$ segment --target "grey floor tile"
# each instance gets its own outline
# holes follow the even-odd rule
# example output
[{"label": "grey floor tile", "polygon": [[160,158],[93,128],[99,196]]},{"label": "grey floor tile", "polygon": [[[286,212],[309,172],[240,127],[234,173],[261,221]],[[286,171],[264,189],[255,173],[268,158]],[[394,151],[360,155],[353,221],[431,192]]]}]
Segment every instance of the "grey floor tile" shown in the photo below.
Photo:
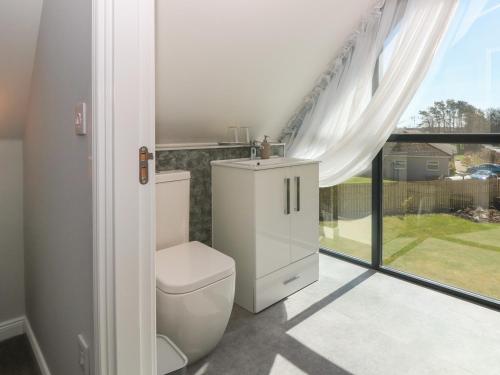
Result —
[{"label": "grey floor tile", "polygon": [[220,344],[211,354],[188,368],[188,375],[232,375],[302,374],[321,375],[337,374],[374,375],[463,375],[500,375],[500,313],[409,283],[356,266],[321,254],[320,259],[320,281],[302,290],[256,315],[235,306],[228,328]]}]

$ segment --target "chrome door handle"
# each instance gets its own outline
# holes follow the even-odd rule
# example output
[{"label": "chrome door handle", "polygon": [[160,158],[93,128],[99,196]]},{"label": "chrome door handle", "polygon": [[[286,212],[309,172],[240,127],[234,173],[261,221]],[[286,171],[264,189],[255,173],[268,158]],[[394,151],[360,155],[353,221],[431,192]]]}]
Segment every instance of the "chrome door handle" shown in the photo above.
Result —
[{"label": "chrome door handle", "polygon": [[285,215],[289,215],[290,213],[290,178],[286,178],[284,179],[285,191],[285,209],[284,211]]},{"label": "chrome door handle", "polygon": [[301,208],[301,204],[300,189],[300,177],[296,176],[295,178],[296,188],[296,199],[295,210],[296,212],[300,212]]}]

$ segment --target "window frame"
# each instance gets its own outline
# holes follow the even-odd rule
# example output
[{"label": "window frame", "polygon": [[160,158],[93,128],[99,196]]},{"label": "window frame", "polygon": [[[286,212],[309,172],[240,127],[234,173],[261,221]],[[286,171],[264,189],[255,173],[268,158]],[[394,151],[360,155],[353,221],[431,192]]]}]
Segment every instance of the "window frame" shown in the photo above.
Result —
[{"label": "window frame", "polygon": [[[407,170],[407,160],[394,160],[393,163],[393,170]],[[398,163],[401,163],[402,165],[398,167]]]},{"label": "window frame", "polygon": [[[320,248],[320,252],[368,268],[373,269],[382,273],[435,290],[500,311],[500,301],[480,294],[408,273],[392,268],[383,265],[383,157],[383,151],[381,150],[372,162],[372,252],[371,263],[331,249]],[[386,143],[419,143],[474,144],[500,144],[500,133],[467,134],[463,133],[449,134],[396,134],[391,135]]]},{"label": "window frame", "polygon": [[[321,252],[352,263],[410,282],[435,290],[496,310],[500,311],[500,300],[491,298],[466,290],[394,269],[383,265],[383,198],[384,194],[383,177],[383,147],[372,161],[372,254],[370,262],[334,250],[319,248]],[[394,133],[387,139],[386,143],[417,143],[470,144],[500,144],[500,133],[399,133]],[[385,50],[385,47],[381,52],[377,60],[372,80],[372,89],[375,94],[382,73],[381,57]],[[397,21],[393,27],[397,29]],[[427,172],[437,172],[433,170]]]},{"label": "window frame", "polygon": [[[439,161],[435,160],[426,160],[426,171],[432,172],[436,172],[440,170],[440,165]],[[435,165],[436,168],[432,168],[428,167],[432,164]]]}]

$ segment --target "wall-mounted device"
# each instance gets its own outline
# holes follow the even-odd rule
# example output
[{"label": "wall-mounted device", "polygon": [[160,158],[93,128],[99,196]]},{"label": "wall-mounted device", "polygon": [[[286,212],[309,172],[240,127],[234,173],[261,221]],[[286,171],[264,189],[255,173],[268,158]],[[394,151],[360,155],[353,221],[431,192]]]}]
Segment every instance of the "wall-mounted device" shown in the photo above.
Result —
[{"label": "wall-mounted device", "polygon": [[87,133],[86,109],[86,103],[82,102],[77,104],[75,108],[74,115],[75,133],[78,135],[86,135]]}]

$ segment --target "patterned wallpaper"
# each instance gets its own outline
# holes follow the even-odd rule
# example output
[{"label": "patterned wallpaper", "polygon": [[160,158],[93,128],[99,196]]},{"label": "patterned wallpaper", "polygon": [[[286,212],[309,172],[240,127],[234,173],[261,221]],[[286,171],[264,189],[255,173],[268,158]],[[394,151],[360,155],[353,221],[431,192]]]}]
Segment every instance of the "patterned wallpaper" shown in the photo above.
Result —
[{"label": "patterned wallpaper", "polygon": [[[191,171],[190,202],[190,241],[199,241],[210,246],[212,238],[212,218],[211,195],[211,167],[210,162],[214,160],[220,160],[244,158],[250,158],[250,146],[243,146],[239,147],[213,148],[177,150],[164,150],[156,151],[156,171],[162,171],[179,169]],[[272,145],[272,154],[278,156],[283,156],[284,152],[284,145]]]}]

